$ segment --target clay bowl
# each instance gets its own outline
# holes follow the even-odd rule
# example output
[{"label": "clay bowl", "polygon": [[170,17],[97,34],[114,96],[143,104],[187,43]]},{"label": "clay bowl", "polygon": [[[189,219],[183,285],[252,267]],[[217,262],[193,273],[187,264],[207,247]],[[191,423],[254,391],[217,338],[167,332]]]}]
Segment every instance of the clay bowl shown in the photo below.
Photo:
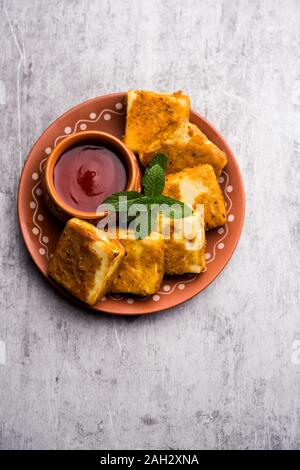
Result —
[{"label": "clay bowl", "polygon": [[[77,300],[47,277],[47,266],[64,226],[49,211],[44,201],[42,186],[42,176],[46,162],[62,141],[87,130],[108,133],[121,140],[124,134],[126,123],[126,93],[120,92],[94,98],[80,104],[69,110],[50,125],[37,140],[28,157],[20,180],[18,200],[18,209],[20,228],[27,249],[37,267],[45,278],[62,294],[78,304]],[[99,315],[103,312],[125,315],[147,314],[164,310],[178,305],[203,291],[222,272],[235,250],[243,227],[245,203],[245,197],[241,172],[231,148],[219,131],[201,115],[191,109],[190,120],[213,142],[227,154],[228,163],[219,179],[226,204],[228,219],[226,226],[207,232],[206,259],[206,269],[200,274],[165,277],[157,293],[146,298],[127,295],[107,295],[98,303],[91,307],[84,305],[83,309],[90,309]],[[222,279],[218,280],[210,291],[210,296],[221,292],[226,296],[226,292],[222,291],[223,287]]]},{"label": "clay bowl", "polygon": [[71,135],[67,137],[56,146],[48,158],[43,171],[42,186],[43,184],[43,197],[48,207],[53,214],[62,221],[65,222],[71,218],[74,217],[96,223],[108,214],[105,212],[87,212],[78,210],[70,206],[60,197],[55,188],[54,181],[54,169],[58,160],[65,151],[74,146],[84,142],[91,141],[108,148],[114,151],[124,163],[127,173],[127,180],[126,191],[141,191],[141,171],[137,160],[133,152],[118,138],[110,134],[104,132],[94,131],[86,131]]}]

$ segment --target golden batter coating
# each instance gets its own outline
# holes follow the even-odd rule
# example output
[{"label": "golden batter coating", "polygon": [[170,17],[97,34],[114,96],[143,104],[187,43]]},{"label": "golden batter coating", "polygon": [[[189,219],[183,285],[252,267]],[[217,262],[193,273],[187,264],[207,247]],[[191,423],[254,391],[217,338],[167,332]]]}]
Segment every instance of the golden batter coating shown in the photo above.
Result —
[{"label": "golden batter coating", "polygon": [[176,240],[172,239],[165,242],[165,271],[164,271],[166,275],[182,275],[188,273],[198,273],[202,272],[206,265],[205,262],[205,245],[201,250],[187,251],[185,245],[185,241],[181,240]]},{"label": "golden batter coating", "polygon": [[85,221],[74,218],[68,221],[60,238],[48,266],[48,275],[79,299],[91,305],[95,304],[99,300],[105,295],[108,290],[114,276],[125,256],[125,251],[121,243],[116,240],[110,240],[104,232],[99,230],[91,224]]},{"label": "golden batter coating", "polygon": [[227,159],[225,154],[203,134],[197,126],[188,122],[183,124],[172,134],[160,142],[154,142],[152,146],[144,153],[139,155],[143,165],[147,166],[157,152],[163,152],[168,158],[167,173],[175,173],[189,167],[193,167],[199,164],[210,164],[213,168],[217,176],[221,175],[223,169],[227,163]]},{"label": "golden batter coating", "polygon": [[124,235],[120,230],[119,235],[119,239],[125,249],[125,258],[119,270],[112,283],[110,291],[114,293],[128,293],[143,296],[154,294],[158,289],[162,281],[164,270],[164,243],[163,238],[159,233],[153,232],[148,236],[141,240],[136,240],[133,232],[128,231],[128,239],[123,238]]},{"label": "golden batter coating", "polygon": [[146,167],[157,152],[164,152],[168,158],[167,174],[177,172],[185,168],[207,163],[212,165],[218,177],[227,163],[226,155],[202,133],[197,126],[189,122],[190,104],[188,96],[178,92],[171,94],[137,90],[132,90],[127,93],[127,115],[124,141],[134,152],[138,153],[141,163]]},{"label": "golden batter coating", "polygon": [[215,173],[211,165],[206,164],[186,169],[174,174],[167,175],[164,191],[164,194],[175,199],[181,200],[195,209],[197,204],[204,204],[204,213],[205,229],[209,230],[225,224],[227,220],[227,215],[223,195]]},{"label": "golden batter coating", "polygon": [[164,216],[160,216],[159,221],[159,229],[164,237],[164,273],[170,275],[181,275],[187,273],[200,273],[205,267],[205,246],[206,244],[204,226],[204,209],[200,207],[198,211],[189,216],[182,219],[173,219],[171,220]]},{"label": "golden batter coating", "polygon": [[170,135],[180,126],[182,122],[189,119],[190,106],[189,97],[185,95],[180,91],[170,94],[139,90],[128,91],[127,98],[127,111],[126,128],[124,142],[135,152],[139,153],[140,155],[156,141],[161,141],[166,136]]}]

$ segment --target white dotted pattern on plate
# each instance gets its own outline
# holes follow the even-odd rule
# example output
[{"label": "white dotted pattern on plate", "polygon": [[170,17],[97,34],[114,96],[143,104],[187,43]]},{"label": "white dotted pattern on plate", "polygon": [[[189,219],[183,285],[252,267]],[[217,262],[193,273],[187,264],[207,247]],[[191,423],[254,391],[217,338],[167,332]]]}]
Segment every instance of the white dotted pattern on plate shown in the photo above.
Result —
[{"label": "white dotted pattern on plate", "polygon": [[[40,256],[45,256],[50,259],[48,248],[49,237],[43,233],[42,226],[38,223],[44,221],[43,215],[38,213],[39,209],[39,199],[42,195],[41,182],[41,174],[47,157],[40,162],[39,169],[31,174],[34,185],[32,189],[32,201],[28,204],[33,211],[33,224],[32,235],[38,237],[40,246],[39,250]],[[234,191],[233,185],[229,185],[229,175],[223,170],[223,174],[218,178],[221,185],[225,184],[223,189],[226,203],[228,218],[228,222],[216,232],[221,236],[214,245],[212,251],[205,254],[206,264],[212,263],[215,259],[217,250],[222,250],[226,247],[224,242],[229,232],[229,228],[228,223],[232,223],[235,219],[235,215],[231,213],[232,205],[232,201],[229,195]],[[64,134],[57,137],[54,142],[53,148],[56,147],[57,143],[68,135],[81,131],[87,130],[89,123],[96,123],[102,118],[106,121],[112,120],[113,115],[122,115],[123,104],[118,101],[115,105],[115,110],[109,109],[103,109],[98,115],[94,112],[91,112],[88,119],[81,119],[76,122],[73,127],[69,126],[65,127]],[[153,302],[159,302],[162,295],[169,295],[173,293],[175,289],[182,290],[186,289],[186,284],[193,282],[198,277],[196,273],[191,275],[187,275],[185,280],[180,280],[171,287],[166,280],[166,284],[162,283],[161,290],[152,296],[137,299],[140,301],[145,301],[152,298]],[[110,295],[101,299],[104,303],[108,299],[117,301],[125,299],[129,306],[135,302],[135,298],[130,298],[120,295]],[[45,155],[50,155],[52,151],[52,147],[45,147]]]}]

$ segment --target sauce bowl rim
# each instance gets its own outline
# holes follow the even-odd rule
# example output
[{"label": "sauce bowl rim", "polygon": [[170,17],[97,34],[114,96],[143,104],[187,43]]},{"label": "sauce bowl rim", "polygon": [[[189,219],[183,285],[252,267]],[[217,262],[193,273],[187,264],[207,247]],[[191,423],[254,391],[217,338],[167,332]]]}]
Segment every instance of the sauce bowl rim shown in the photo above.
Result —
[{"label": "sauce bowl rim", "polygon": [[[43,180],[45,185],[46,191],[45,197],[51,198],[60,210],[71,218],[76,217],[85,220],[99,220],[107,215],[108,211],[98,212],[90,212],[77,210],[68,205],[58,194],[55,188],[54,181],[54,169],[57,162],[64,152],[74,145],[89,139],[93,139],[99,142],[105,147],[109,141],[116,147],[116,155],[124,159],[123,163],[125,164],[127,173],[127,183],[124,191],[134,191],[141,192],[141,171],[137,158],[132,150],[124,144],[121,140],[109,133],[95,130],[88,130],[79,132],[65,137],[53,150],[46,162],[43,173]],[[45,201],[48,206],[47,200]]]}]

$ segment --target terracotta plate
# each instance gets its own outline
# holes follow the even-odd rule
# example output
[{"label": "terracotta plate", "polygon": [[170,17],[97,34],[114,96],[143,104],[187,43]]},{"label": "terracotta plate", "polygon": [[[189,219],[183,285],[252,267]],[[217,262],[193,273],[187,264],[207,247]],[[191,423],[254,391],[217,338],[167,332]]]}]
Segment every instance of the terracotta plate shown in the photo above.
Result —
[{"label": "terracotta plate", "polygon": [[[48,262],[57,240],[63,228],[60,222],[51,215],[43,202],[41,184],[41,173],[47,157],[58,142],[64,139],[67,135],[85,130],[99,130],[108,132],[120,138],[124,132],[125,120],[126,115],[124,103],[125,93],[116,93],[89,100],[69,110],[49,126],[34,145],[25,164],[19,185],[18,208],[20,228],[27,248],[34,262],[43,275],[47,278],[46,271]],[[160,311],[177,305],[189,299],[203,290],[212,282],[223,269],[233,253],[238,242],[242,228],[244,216],[244,193],[241,175],[236,161],[231,150],[221,135],[203,117],[192,111],[191,120],[215,143],[226,152],[228,159],[228,165],[219,179],[227,205],[228,217],[228,223],[223,227],[207,233],[207,247],[206,252],[207,266],[206,271],[198,275],[189,275],[165,278],[158,292],[153,296],[145,298],[123,295],[105,296],[99,303],[92,307],[84,306],[100,312],[108,312],[116,314],[143,314]],[[70,298],[75,299],[65,291],[49,280],[53,285]]]}]

